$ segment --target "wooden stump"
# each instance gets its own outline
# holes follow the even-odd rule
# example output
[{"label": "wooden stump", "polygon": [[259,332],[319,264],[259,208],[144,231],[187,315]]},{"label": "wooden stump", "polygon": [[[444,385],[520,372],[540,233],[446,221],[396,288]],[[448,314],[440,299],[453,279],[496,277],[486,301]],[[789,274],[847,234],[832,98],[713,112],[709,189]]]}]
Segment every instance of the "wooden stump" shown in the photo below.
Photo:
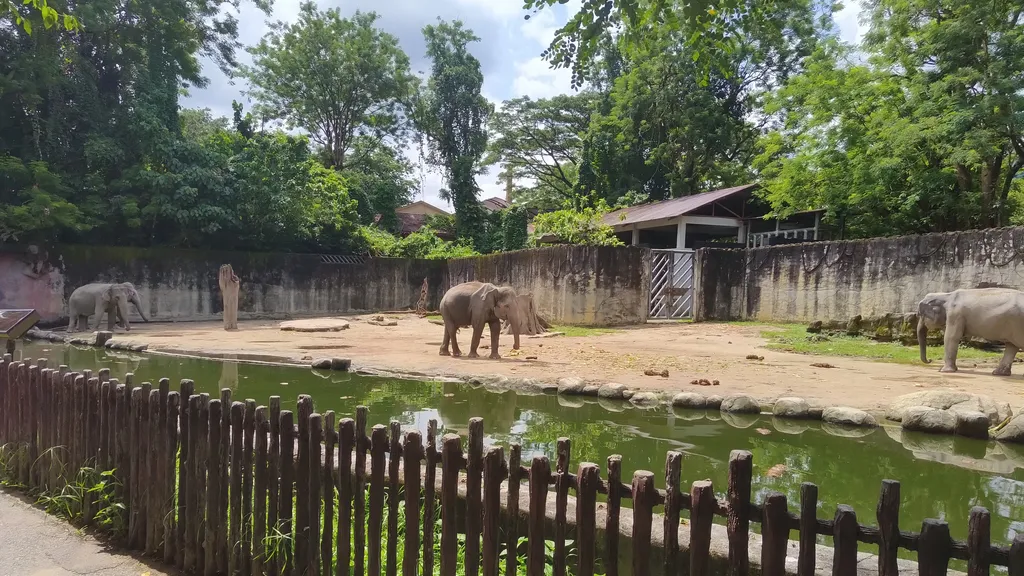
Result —
[{"label": "wooden stump", "polygon": [[230,264],[225,264],[220,267],[219,274],[219,283],[222,296],[224,326],[225,330],[238,330],[237,320],[240,280],[234,273]]},{"label": "wooden stump", "polygon": [[[520,330],[520,335],[536,335],[546,332],[550,325],[548,322],[538,315],[533,300],[531,293],[519,293],[517,299]],[[505,321],[503,331],[504,334],[512,334],[510,322]]]}]

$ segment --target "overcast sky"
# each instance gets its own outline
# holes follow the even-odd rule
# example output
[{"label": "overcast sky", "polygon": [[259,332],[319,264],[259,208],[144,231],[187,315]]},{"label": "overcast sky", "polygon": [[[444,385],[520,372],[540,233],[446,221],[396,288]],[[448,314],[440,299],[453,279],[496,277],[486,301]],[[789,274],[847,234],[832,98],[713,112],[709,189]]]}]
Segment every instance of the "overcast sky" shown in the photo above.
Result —
[{"label": "overcast sky", "polygon": [[[485,79],[483,94],[497,106],[503,100],[520,96],[543,98],[570,91],[570,78],[566,69],[553,70],[539,57],[555,31],[580,4],[580,0],[573,0],[545,11],[525,21],[522,0],[351,0],[317,0],[321,9],[340,7],[346,17],[357,10],[376,11],[380,16],[378,26],[397,37],[410,58],[413,73],[424,73],[429,70],[421,30],[427,24],[435,23],[438,17],[447,20],[460,19],[482,39],[469,47],[481,63]],[[250,107],[250,102],[241,94],[246,88],[244,80],[227,78],[213,63],[204,62],[204,73],[211,81],[205,89],[192,89],[182,105],[192,108],[209,108],[215,115],[231,117],[231,100],[238,100]],[[254,45],[268,30],[266,15],[249,3],[244,3],[238,15],[241,42],[245,46]],[[845,41],[856,42],[865,29],[858,23],[859,5],[853,2],[835,17]],[[443,185],[441,176],[423,167],[422,189],[415,199],[423,199],[447,210],[451,207],[438,198],[438,191]],[[274,0],[274,14],[269,20],[294,21],[301,0]],[[480,177],[481,199],[504,195],[504,187],[495,177],[496,169]],[[240,62],[251,63],[251,58],[243,50],[238,54]],[[417,162],[414,149],[406,153]]]}]

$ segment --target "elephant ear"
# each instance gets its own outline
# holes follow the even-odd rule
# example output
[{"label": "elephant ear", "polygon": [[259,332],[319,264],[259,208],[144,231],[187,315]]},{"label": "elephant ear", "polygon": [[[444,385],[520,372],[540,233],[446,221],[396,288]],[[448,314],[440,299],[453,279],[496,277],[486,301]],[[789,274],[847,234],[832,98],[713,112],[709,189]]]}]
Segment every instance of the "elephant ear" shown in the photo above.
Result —
[{"label": "elephant ear", "polygon": [[481,301],[485,310],[492,309],[496,306],[496,298],[498,294],[498,289],[493,284],[485,283],[473,294],[473,301]]}]

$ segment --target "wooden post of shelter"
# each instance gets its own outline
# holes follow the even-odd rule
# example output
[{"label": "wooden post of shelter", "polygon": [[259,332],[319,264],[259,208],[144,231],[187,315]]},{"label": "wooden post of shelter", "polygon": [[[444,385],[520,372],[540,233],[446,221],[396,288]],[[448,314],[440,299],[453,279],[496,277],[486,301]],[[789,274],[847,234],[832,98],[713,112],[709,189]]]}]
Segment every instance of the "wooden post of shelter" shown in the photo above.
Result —
[{"label": "wooden post of shelter", "polygon": [[237,320],[239,296],[240,280],[234,272],[230,264],[225,264],[220,267],[219,274],[219,284],[221,292],[223,305],[224,330],[238,330]]}]

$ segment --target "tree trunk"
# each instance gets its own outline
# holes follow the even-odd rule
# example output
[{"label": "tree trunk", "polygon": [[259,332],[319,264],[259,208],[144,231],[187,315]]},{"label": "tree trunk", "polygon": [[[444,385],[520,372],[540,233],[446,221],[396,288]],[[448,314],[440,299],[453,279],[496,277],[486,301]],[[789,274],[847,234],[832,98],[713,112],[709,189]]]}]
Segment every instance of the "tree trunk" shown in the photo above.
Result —
[{"label": "tree trunk", "polygon": [[[517,305],[519,320],[520,334],[525,335],[537,335],[545,332],[550,328],[550,324],[538,315],[533,301],[532,294],[528,293],[520,293],[518,296]],[[507,334],[512,334],[512,323],[505,321],[503,333]]]},{"label": "tree trunk", "polygon": [[225,264],[220,267],[219,274],[219,283],[222,296],[223,307],[224,330],[237,330],[238,326],[237,321],[240,282],[239,278],[235,275],[230,264]]}]

